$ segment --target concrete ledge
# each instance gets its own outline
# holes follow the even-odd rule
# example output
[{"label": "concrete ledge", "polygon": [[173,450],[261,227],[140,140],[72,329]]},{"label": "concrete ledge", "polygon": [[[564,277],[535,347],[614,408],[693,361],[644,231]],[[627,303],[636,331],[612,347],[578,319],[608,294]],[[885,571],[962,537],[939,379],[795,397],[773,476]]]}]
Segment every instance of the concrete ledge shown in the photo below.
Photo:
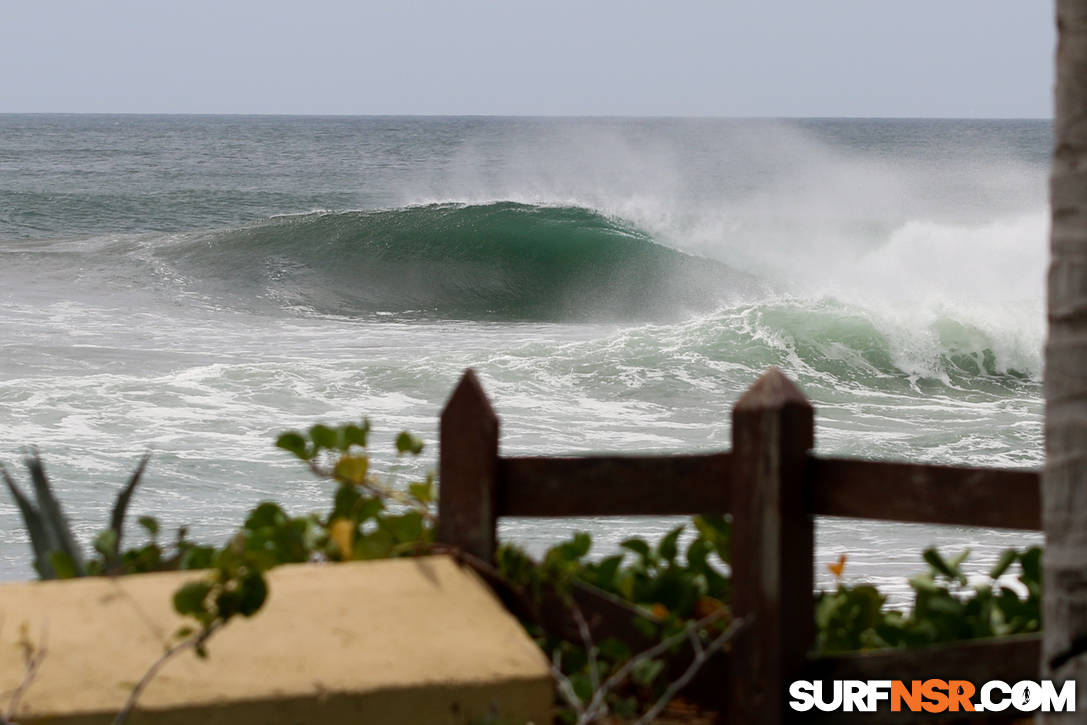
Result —
[{"label": "concrete ledge", "polygon": [[[169,662],[142,695],[133,723],[275,724],[334,723],[498,723],[544,725],[550,722],[552,687],[547,660],[476,575],[445,556],[329,565],[296,565],[277,568],[269,574],[270,595],[263,610],[251,620],[236,619],[209,641],[206,661],[188,651]],[[16,719],[24,725],[46,721],[60,725],[97,725],[111,722],[135,683],[162,652],[165,638],[183,622],[171,609],[171,595],[183,582],[199,577],[195,571],[122,577],[0,585],[0,693],[11,692],[22,680],[24,671],[19,641],[21,627],[36,644],[46,628],[47,653],[38,675],[24,696]],[[7,696],[0,694],[0,713],[7,708]]]}]

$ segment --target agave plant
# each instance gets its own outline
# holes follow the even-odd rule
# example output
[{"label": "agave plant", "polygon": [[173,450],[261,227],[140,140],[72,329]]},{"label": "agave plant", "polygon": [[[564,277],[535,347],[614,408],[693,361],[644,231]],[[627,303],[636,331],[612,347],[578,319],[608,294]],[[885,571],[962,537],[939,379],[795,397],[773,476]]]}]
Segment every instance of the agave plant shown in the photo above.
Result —
[{"label": "agave plant", "polygon": [[[46,474],[37,450],[33,448],[24,461],[30,475],[35,501],[31,500],[19,487],[0,463],[0,472],[21,513],[28,532],[35,559],[35,566],[42,580],[85,576],[87,572],[83,557]],[[139,482],[150,455],[144,455],[122,489],[118,494],[111,515],[109,528],[105,535],[107,560],[118,562],[124,520],[131,496]]]}]

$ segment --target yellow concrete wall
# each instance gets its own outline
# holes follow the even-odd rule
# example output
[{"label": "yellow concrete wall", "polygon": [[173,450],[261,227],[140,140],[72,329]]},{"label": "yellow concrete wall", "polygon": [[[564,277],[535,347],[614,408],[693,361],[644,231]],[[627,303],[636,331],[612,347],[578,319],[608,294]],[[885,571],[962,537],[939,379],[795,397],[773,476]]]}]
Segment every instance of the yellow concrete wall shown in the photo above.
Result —
[{"label": "yellow concrete wall", "polygon": [[[169,662],[143,694],[134,723],[270,724],[413,723],[432,725],[477,722],[544,725],[550,722],[552,687],[546,659],[478,577],[446,556],[326,565],[283,566],[269,573],[270,594],[263,610],[251,619],[237,618],[209,641],[206,661],[188,651]],[[0,693],[14,689],[25,673],[18,641],[24,626],[32,641],[45,640],[47,651],[39,673],[25,695],[17,717],[20,723],[46,722],[65,725],[109,723],[147,667],[163,652],[164,641],[183,621],[172,612],[171,596],[182,582],[200,577],[197,571],[123,577],[0,585]],[[6,711],[7,697],[0,699],[0,712]]]}]

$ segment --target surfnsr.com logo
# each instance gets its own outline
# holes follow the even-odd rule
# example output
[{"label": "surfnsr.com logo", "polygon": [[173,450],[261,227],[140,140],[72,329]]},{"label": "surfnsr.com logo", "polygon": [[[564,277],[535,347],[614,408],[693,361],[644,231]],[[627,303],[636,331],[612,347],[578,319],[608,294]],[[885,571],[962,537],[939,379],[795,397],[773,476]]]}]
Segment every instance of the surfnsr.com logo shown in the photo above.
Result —
[{"label": "surfnsr.com logo", "polygon": [[789,706],[796,711],[805,712],[814,709],[823,711],[872,712],[879,710],[939,713],[946,712],[1001,712],[1010,708],[1023,712],[1072,712],[1076,710],[1076,690],[1074,680],[1058,684],[1051,680],[1008,682],[993,679],[977,687],[971,681],[928,679],[924,680],[872,680],[794,681],[789,688]]}]

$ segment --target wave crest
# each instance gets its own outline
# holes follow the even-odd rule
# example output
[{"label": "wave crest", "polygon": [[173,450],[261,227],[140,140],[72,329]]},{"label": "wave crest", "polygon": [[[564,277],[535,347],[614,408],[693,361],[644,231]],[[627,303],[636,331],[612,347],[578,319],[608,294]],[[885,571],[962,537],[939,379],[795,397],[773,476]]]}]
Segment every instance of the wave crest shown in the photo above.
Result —
[{"label": "wave crest", "polygon": [[662,246],[640,229],[588,209],[498,202],[478,205],[436,204],[387,210],[307,214],[274,218],[252,226],[192,235],[156,253],[191,276],[228,283],[234,290],[259,291],[283,304],[309,307],[324,313],[347,314],[390,312],[449,318],[518,320],[647,319],[675,317],[686,312],[710,310],[759,286],[752,279],[718,262]]}]

